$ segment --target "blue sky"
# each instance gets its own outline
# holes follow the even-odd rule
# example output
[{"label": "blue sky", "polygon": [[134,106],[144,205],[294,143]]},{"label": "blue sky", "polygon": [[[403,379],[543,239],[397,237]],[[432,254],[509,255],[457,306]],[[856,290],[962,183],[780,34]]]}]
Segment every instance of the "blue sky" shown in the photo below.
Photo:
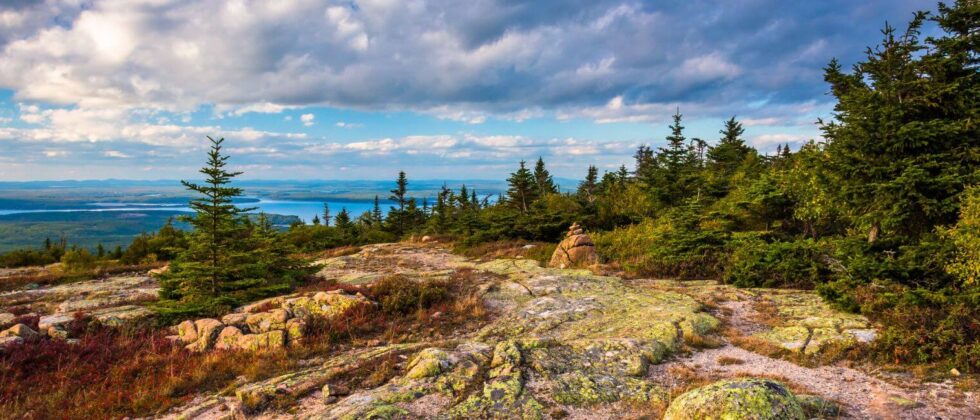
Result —
[{"label": "blue sky", "polygon": [[605,171],[629,163],[638,144],[662,145],[670,115],[678,108],[684,116],[687,136],[715,141],[722,121],[734,115],[746,124],[746,141],[763,151],[820,137],[816,119],[829,117],[833,105],[820,70],[834,56],[849,66],[878,41],[885,21],[901,27],[916,10],[934,9],[935,2],[914,0],[801,2],[781,0],[653,1],[376,0],[356,1],[284,0],[12,0],[0,7],[0,180],[89,179],[169,179],[193,177],[202,162],[206,135],[225,137],[233,165],[255,179],[391,179],[401,169],[418,179],[501,179],[521,161],[543,157],[557,176],[579,178],[590,163]]}]

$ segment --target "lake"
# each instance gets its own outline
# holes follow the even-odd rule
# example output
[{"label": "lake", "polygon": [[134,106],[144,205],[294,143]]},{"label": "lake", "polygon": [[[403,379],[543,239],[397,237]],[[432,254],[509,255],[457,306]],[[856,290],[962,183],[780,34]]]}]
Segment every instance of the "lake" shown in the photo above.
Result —
[{"label": "lake", "polygon": [[[357,217],[364,212],[373,210],[373,201],[335,201],[331,200],[323,201],[278,200],[258,198],[258,202],[240,203],[239,207],[256,207],[255,213],[260,212],[298,217],[306,223],[310,223],[315,215],[322,217],[324,202],[329,206],[331,215],[335,216],[342,208],[346,208],[352,219]],[[188,206],[176,204],[146,204],[97,202],[86,208],[49,210],[51,209],[24,209],[8,210],[0,209],[0,215],[30,213],[102,212],[109,211],[150,211],[159,210],[182,211],[191,211]],[[381,211],[386,214],[391,203],[381,202]]]}]

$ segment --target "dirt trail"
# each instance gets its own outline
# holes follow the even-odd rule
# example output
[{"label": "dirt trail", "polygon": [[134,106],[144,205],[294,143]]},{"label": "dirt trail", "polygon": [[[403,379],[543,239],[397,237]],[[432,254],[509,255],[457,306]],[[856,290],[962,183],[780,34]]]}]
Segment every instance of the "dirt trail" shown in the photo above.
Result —
[{"label": "dirt trail", "polygon": [[[887,381],[861,370],[835,365],[812,368],[801,366],[788,361],[768,357],[735,346],[726,342],[722,347],[698,351],[652,368],[650,374],[670,380],[671,371],[679,367],[691,369],[699,375],[713,379],[743,376],[763,376],[779,378],[820,397],[841,403],[845,411],[840,418],[905,419],[980,419],[980,399],[977,392],[961,392],[954,389],[950,383],[922,383],[910,378],[898,384]],[[720,304],[723,309],[717,316],[724,318],[727,324],[744,336],[766,330],[766,326],[757,322],[759,315],[753,308],[751,296],[739,294],[742,299],[725,301]]]}]

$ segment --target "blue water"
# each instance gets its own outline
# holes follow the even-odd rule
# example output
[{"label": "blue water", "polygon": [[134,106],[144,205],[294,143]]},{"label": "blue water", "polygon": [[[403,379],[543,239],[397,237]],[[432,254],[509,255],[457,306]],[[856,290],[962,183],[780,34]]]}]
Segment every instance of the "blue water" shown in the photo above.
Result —
[{"label": "blue water", "polygon": [[[310,223],[315,215],[322,219],[324,202],[316,201],[273,200],[260,198],[258,202],[240,204],[239,207],[256,207],[255,214],[260,212],[298,217],[306,223]],[[6,210],[0,209],[0,215],[27,213],[60,212],[92,212],[115,211],[151,211],[155,210],[192,211],[186,205],[164,204],[105,203],[92,203],[96,208],[77,209],[39,210]],[[346,208],[352,219],[358,217],[364,212],[373,210],[373,202],[347,201],[329,201],[325,202],[329,206],[331,215],[335,216],[342,208]],[[381,207],[382,212],[387,214],[390,204],[382,202]]]}]

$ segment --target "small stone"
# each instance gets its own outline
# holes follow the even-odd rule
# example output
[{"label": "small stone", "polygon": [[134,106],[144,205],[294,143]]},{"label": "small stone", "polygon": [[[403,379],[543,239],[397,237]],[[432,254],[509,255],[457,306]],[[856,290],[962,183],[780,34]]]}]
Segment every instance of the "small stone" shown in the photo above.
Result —
[{"label": "small stone", "polygon": [[45,332],[49,337],[57,339],[69,339],[69,332],[65,329],[59,326],[52,326]]},{"label": "small stone", "polygon": [[953,376],[957,377],[961,376],[961,372],[957,369],[956,368],[952,368],[949,373]]},{"label": "small stone", "polygon": [[1,332],[0,333],[0,338],[5,337],[18,337],[26,339],[34,337],[38,335],[38,333],[26,325],[22,324],[17,324]]}]

